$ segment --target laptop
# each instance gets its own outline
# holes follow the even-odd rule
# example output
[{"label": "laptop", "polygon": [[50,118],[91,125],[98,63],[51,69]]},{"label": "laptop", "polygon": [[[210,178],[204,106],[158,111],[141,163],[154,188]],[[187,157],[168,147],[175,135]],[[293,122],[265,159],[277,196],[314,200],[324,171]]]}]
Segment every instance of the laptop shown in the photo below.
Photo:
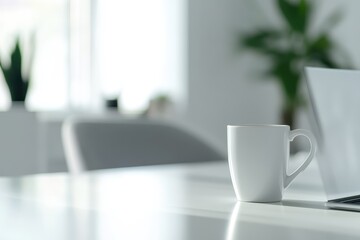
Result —
[{"label": "laptop", "polygon": [[319,149],[317,157],[320,173],[328,201],[325,205],[330,208],[360,211],[360,71],[316,68],[306,68],[306,81],[310,98],[311,126],[318,140]]}]

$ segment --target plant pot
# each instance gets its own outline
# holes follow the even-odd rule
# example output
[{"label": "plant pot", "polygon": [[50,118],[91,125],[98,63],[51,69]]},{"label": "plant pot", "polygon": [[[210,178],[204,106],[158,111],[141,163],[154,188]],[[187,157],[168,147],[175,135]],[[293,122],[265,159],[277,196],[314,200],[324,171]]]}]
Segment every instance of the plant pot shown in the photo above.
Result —
[{"label": "plant pot", "polygon": [[9,111],[27,111],[27,109],[25,105],[25,102],[23,101],[13,101],[11,104],[11,108],[10,106]]}]

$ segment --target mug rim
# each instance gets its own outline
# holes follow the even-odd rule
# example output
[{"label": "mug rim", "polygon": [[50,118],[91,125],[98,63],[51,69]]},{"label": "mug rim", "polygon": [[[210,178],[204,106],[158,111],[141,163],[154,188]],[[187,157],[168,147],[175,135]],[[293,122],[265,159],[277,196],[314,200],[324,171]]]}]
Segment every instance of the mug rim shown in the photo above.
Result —
[{"label": "mug rim", "polygon": [[275,124],[243,124],[239,125],[227,125],[228,128],[238,128],[255,127],[286,127],[290,128],[290,126],[289,125]]}]

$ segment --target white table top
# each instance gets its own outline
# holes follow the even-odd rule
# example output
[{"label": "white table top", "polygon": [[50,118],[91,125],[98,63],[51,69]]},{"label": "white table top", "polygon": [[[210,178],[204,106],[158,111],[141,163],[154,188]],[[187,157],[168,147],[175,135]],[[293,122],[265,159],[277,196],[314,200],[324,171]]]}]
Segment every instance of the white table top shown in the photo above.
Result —
[{"label": "white table top", "polygon": [[0,239],[50,239],[54,240],[111,239],[252,239],[358,239],[360,235],[360,213],[324,209],[325,197],[315,163],[298,177],[285,193],[284,202],[272,204],[237,203],[230,179],[227,162],[179,164],[96,171],[79,176],[72,177],[66,174],[48,174],[18,178],[0,178]]}]

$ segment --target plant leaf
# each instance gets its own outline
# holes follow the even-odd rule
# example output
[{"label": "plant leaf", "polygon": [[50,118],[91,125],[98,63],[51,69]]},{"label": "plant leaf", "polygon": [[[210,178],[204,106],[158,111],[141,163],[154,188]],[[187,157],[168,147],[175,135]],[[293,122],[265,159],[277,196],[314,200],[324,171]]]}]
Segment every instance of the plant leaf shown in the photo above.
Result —
[{"label": "plant leaf", "polygon": [[343,9],[337,9],[332,13],[325,19],[323,24],[320,28],[322,32],[327,32],[331,30],[340,22],[343,17],[344,14]]},{"label": "plant leaf", "polygon": [[248,35],[241,38],[240,39],[240,45],[258,52],[267,54],[271,54],[275,52],[275,53],[279,51],[275,43],[284,35],[280,32],[275,30],[260,30],[255,33],[252,33]]},{"label": "plant leaf", "polygon": [[330,37],[326,34],[322,34],[311,40],[310,40],[307,47],[307,51],[310,56],[311,56],[312,53],[314,53],[326,51],[332,48],[333,46],[332,41],[331,43]]},{"label": "plant leaf", "polygon": [[23,92],[23,87],[22,68],[22,58],[19,39],[17,39],[14,50],[11,55],[12,76],[12,78],[10,79],[13,83],[13,94],[12,96],[14,101],[22,101],[21,96]]},{"label": "plant leaf", "polygon": [[283,17],[292,31],[300,33],[305,33],[307,30],[309,21],[310,21],[311,12],[312,12],[311,6],[308,0],[300,0],[297,2],[286,0],[277,0],[277,4],[280,11]]},{"label": "plant leaf", "polygon": [[337,63],[332,57],[331,52],[334,47],[334,45],[331,40],[329,36],[326,34],[321,34],[311,42],[310,43],[307,50],[307,59],[310,63],[319,64],[326,67],[333,68],[337,68],[341,67]]}]

